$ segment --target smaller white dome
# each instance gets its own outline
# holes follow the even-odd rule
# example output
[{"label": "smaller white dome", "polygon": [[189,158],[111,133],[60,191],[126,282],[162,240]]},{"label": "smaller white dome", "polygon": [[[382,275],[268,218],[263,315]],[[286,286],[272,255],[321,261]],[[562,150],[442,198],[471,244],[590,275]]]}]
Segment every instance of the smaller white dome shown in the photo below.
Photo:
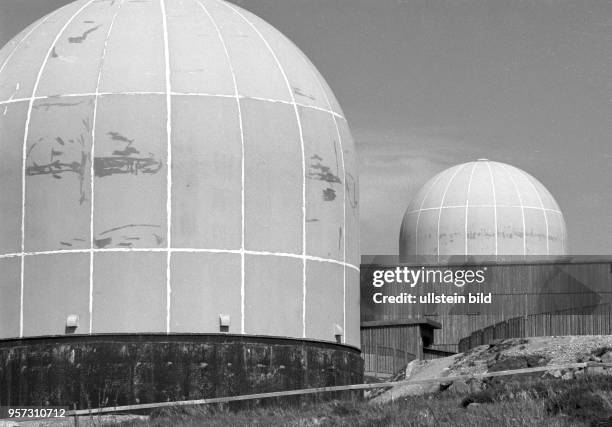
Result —
[{"label": "smaller white dome", "polygon": [[412,200],[404,216],[399,237],[400,260],[404,262],[428,260],[440,262],[456,256],[481,256],[499,259],[514,257],[565,255],[567,251],[567,233],[564,219],[558,204],[546,188],[533,176],[515,167],[486,159],[479,160],[454,166],[436,175],[423,186]]}]

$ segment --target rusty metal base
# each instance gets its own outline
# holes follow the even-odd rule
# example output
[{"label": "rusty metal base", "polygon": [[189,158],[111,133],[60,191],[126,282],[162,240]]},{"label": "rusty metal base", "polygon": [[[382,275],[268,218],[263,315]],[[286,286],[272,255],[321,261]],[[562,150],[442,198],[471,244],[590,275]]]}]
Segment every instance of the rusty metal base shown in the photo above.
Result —
[{"label": "rusty metal base", "polygon": [[17,405],[39,405],[76,406],[81,409],[118,405],[208,398],[306,388],[360,383],[363,379],[363,361],[357,348],[339,344],[296,339],[220,334],[160,334],[114,335],[74,335],[53,337],[0,340],[0,406]]}]

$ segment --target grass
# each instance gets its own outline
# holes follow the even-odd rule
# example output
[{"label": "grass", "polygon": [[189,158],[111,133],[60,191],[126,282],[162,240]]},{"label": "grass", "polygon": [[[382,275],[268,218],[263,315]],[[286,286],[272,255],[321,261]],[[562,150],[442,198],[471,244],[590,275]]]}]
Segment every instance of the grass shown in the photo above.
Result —
[{"label": "grass", "polygon": [[421,426],[560,426],[612,426],[612,377],[605,375],[589,375],[574,380],[521,378],[495,379],[486,383],[486,388],[479,392],[466,395],[445,391],[426,396],[409,397],[382,405],[372,405],[364,401],[342,401],[298,403],[233,410],[223,407],[196,407],[168,408],[152,413],[149,421],[136,421],[121,423],[121,427],[164,426],[188,427],[193,426],[305,426],[348,426],[352,427]]}]

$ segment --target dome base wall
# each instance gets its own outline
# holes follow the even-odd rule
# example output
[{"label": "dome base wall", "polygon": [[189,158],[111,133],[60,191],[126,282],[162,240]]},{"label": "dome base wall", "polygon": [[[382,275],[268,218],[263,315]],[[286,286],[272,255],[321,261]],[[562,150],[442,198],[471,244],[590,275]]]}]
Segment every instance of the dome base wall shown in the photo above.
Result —
[{"label": "dome base wall", "polygon": [[128,334],[124,335],[78,335],[0,340],[0,406],[68,406],[82,409],[109,406],[209,398],[307,388],[361,383],[363,379],[363,362],[358,349],[340,344],[298,339],[220,334]]}]

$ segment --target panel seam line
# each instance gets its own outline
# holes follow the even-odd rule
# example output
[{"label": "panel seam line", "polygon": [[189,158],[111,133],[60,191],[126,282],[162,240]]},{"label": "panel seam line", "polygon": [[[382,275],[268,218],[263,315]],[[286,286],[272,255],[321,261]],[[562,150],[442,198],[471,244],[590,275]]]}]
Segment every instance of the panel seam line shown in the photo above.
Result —
[{"label": "panel seam line", "polygon": [[543,212],[546,228],[546,251],[547,255],[550,255],[549,242],[549,224],[547,215],[546,210],[544,207],[543,199],[541,197],[537,188],[533,182],[531,180],[527,174],[525,174],[525,178],[529,183],[533,189],[537,197]]},{"label": "panel seam line", "polygon": [[[227,7],[239,16],[253,29],[264,43],[275,61],[285,81],[294,110],[296,118],[300,140],[302,161],[302,254],[306,256],[306,175],[304,142],[302,126],[297,104],[287,75],[279,60],[271,46],[254,24],[233,7],[227,3],[220,1],[219,2]],[[303,258],[302,275],[302,280],[303,284],[302,289],[303,296],[302,301],[302,336],[306,338],[306,297],[307,293],[306,278],[306,258]]]},{"label": "panel seam line", "polygon": [[487,161],[487,166],[491,180],[492,193],[493,197],[494,220],[495,254],[496,258],[498,255],[498,229],[497,208],[496,195],[495,186],[495,182],[489,161]]},{"label": "panel seam line", "polygon": [[[60,38],[67,28],[78,15],[86,8],[96,0],[90,0],[78,9],[61,28],[51,44],[41,65],[32,89],[32,95],[29,100],[28,108],[27,112],[23,139],[22,154],[22,207],[21,230],[21,253],[25,253],[25,213],[26,191],[26,168],[27,144],[32,113],[35,96],[43,73],[52,52]],[[20,276],[20,337],[23,337],[24,295],[24,267],[25,259],[22,255],[21,259]]]},{"label": "panel seam line", "polygon": [[[98,72],[95,92],[94,97],[94,102],[92,123],[91,136],[90,163],[90,246],[93,250],[95,244],[94,221],[94,210],[95,194],[94,190],[95,172],[95,150],[96,128],[98,111],[99,91],[102,80],[102,75],[108,44],[115,21],[123,5],[125,0],[121,1],[112,19],[107,33],[105,39]],[[89,279],[89,333],[92,334],[93,330],[93,296],[94,282],[93,278],[94,270],[94,253],[90,252]]]},{"label": "panel seam line", "polygon": [[474,172],[479,162],[474,162],[470,175],[468,183],[467,191],[466,195],[465,214],[465,222],[464,226],[465,240],[465,248],[464,250],[466,261],[469,254],[468,251],[468,226],[469,204],[469,198],[471,187]]},{"label": "panel seam line", "polygon": [[171,96],[171,86],[168,32],[167,14],[165,0],[160,0],[160,6],[162,14],[165,72],[166,117],[167,153],[167,162],[166,201],[166,205],[167,245],[168,251],[166,255],[166,332],[170,334],[171,310],[171,296],[172,292],[171,281],[171,241],[172,205],[172,151],[171,147],[172,135],[172,130],[171,123],[172,119]]},{"label": "panel seam line", "polygon": [[519,199],[520,206],[521,210],[522,223],[523,229],[523,257],[526,258],[526,230],[525,213],[525,209],[520,191],[516,182],[508,169],[504,164],[500,164],[512,182],[516,192]]},{"label": "panel seam line", "polygon": [[240,250],[241,264],[240,305],[241,319],[240,330],[243,335],[245,332],[245,256],[245,151],[243,121],[239,93],[235,71],[233,67],[227,46],[223,38],[220,28],[212,16],[204,5],[200,0],[195,0],[207,15],[215,28],[226,57],[232,78],[238,114],[240,132],[241,154],[241,246]]},{"label": "panel seam line", "polygon": [[[336,117],[333,113],[332,116],[340,148],[340,154],[343,182],[343,226],[342,230],[343,244],[343,262],[346,262],[346,204],[347,200],[346,198],[347,188],[346,171],[343,146],[342,143],[342,139]],[[346,300],[347,294],[346,271],[346,267],[343,267],[343,331],[342,342],[346,343],[347,332],[346,323]],[[331,103],[322,83],[313,71],[311,69],[314,79],[318,84],[322,92],[329,110],[331,111],[332,109]],[[301,56],[306,65],[310,68],[310,64],[306,62],[305,58]]]},{"label": "panel seam line", "polygon": [[444,205],[444,201],[448,190],[453,181],[456,176],[465,166],[465,164],[462,165],[457,167],[457,168],[449,180],[447,184],[443,193],[440,205],[441,206],[439,210],[438,216],[437,227],[437,259],[439,263],[440,257],[440,224],[441,220],[442,208]]},{"label": "panel seam line", "polygon": [[[0,102],[0,105],[4,105],[24,102],[28,102],[32,99],[37,100],[43,100],[47,99],[51,100],[63,98],[84,97],[97,95],[94,93],[84,92],[86,93],[72,93],[66,94],[44,95],[34,97],[20,98],[10,98]],[[155,91],[127,91],[123,92],[99,92],[98,96],[114,96],[127,95],[131,96],[138,95],[165,95],[165,92]],[[235,98],[235,95],[225,94],[203,93],[191,93],[170,91],[171,96],[183,96],[204,97]],[[294,105],[289,101],[253,96],[239,95],[239,99],[252,100],[273,103],[279,103],[287,105]],[[299,106],[306,109],[311,109],[321,111],[332,115],[343,120],[347,120],[344,116],[336,112],[312,105],[304,104],[296,101],[295,105]]]},{"label": "panel seam line", "polygon": [[419,255],[418,240],[420,216],[423,209],[424,204],[429,194],[432,189],[442,177],[444,173],[439,173],[433,182],[424,195],[419,208],[417,215],[417,218],[415,228],[415,258],[418,258]]}]

